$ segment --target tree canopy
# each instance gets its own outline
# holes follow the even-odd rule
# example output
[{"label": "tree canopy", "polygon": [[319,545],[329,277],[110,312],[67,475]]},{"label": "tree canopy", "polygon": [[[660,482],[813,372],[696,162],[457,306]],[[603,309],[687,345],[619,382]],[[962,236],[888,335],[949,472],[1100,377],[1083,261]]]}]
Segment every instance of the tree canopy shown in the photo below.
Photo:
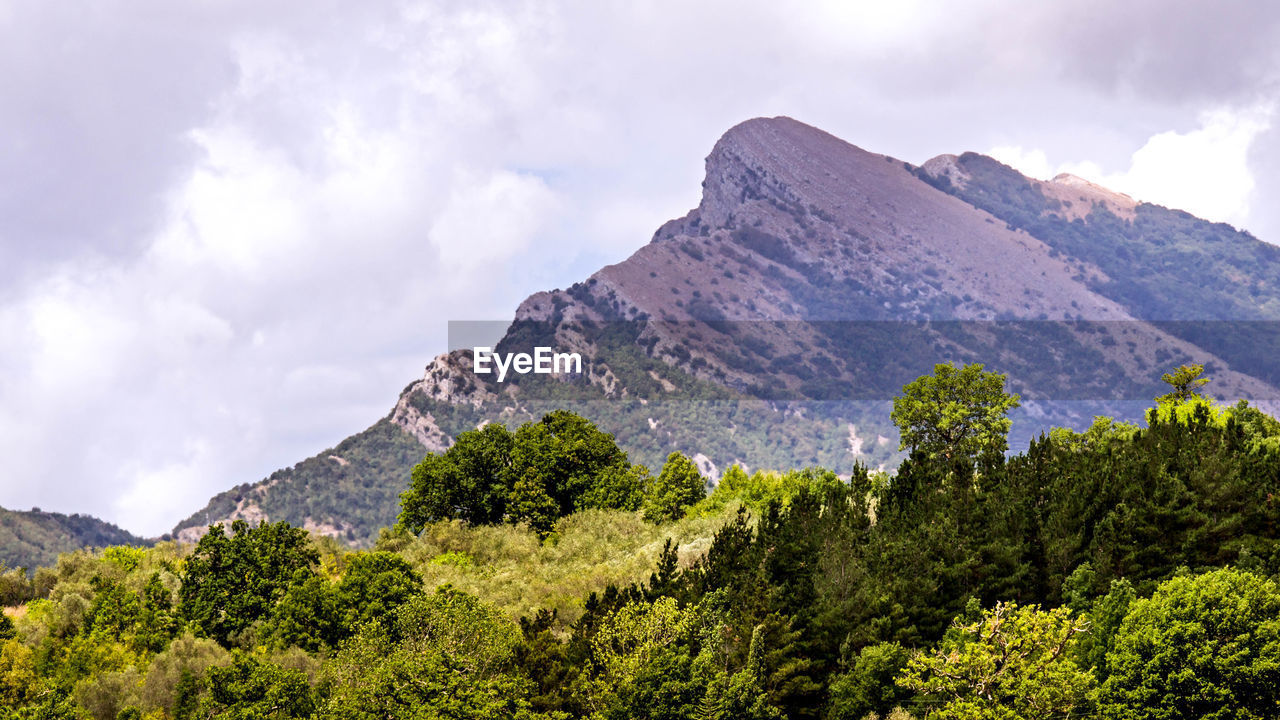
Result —
[{"label": "tree canopy", "polygon": [[972,458],[1002,454],[1007,448],[1007,436],[1010,426],[1008,411],[1021,405],[1019,396],[1004,392],[1005,375],[984,371],[982,364],[970,364],[958,369],[950,363],[935,365],[934,374],[923,376],[904,386],[902,395],[894,399],[891,418],[901,432],[901,448],[947,458]]}]

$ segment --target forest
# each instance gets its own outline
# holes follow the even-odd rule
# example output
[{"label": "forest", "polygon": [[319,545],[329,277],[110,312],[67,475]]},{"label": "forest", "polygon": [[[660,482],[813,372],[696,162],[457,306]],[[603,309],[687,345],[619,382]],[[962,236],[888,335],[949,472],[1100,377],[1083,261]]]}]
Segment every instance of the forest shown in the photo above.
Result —
[{"label": "forest", "polygon": [[673,452],[656,472],[632,460],[588,419],[560,410],[513,429],[495,423],[460,434],[449,451],[426,456],[407,479],[397,525],[383,529],[373,549],[356,551],[284,523],[213,525],[195,545],[120,546],[64,553],[53,567],[0,573],[0,718],[355,718],[875,720],[1109,718],[1275,718],[1280,706],[1280,422],[1243,401],[1223,405],[1203,395],[1203,367],[1184,366],[1164,376],[1170,392],[1154,401],[1142,425],[1099,417],[1087,430],[1054,429],[1015,454],[1007,448],[1008,413],[1020,400],[1005,391],[1005,377],[978,366],[940,366],[903,388],[892,411],[908,458],[891,474],[857,466],[849,476],[818,467],[775,472],[731,466],[712,487],[686,453]]}]

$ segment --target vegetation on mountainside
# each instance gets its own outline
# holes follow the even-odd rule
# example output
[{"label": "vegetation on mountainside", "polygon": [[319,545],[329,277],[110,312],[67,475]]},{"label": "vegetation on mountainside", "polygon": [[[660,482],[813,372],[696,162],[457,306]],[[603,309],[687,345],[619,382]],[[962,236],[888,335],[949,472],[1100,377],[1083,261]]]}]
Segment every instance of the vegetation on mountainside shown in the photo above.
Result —
[{"label": "vegetation on mountainside", "polygon": [[32,568],[54,564],[59,554],[86,547],[102,547],[114,545],[145,545],[149,542],[111,524],[92,517],[78,514],[68,515],[34,509],[30,511],[16,511],[0,508],[0,568]]},{"label": "vegetation on mountainside", "polygon": [[1123,305],[1134,317],[1149,320],[1168,333],[1214,351],[1235,369],[1274,383],[1280,382],[1280,372],[1274,361],[1280,351],[1280,248],[1222,223],[1212,223],[1183,212],[1145,203],[1138,204],[1133,220],[1121,219],[1101,205],[1092,208],[1085,219],[1069,219],[1059,200],[1047,197],[1037,186],[1016,171],[991,158],[967,152],[959,158],[959,166],[970,176],[963,186],[953,185],[946,176],[934,177],[919,169],[919,178],[1005,221],[1012,228],[1025,230],[1068,258],[1098,267],[1107,277],[1088,281],[1093,290]]},{"label": "vegetation on mountainside", "polygon": [[239,507],[252,506],[273,520],[286,522],[299,527],[309,524],[319,525],[336,522],[339,537],[345,542],[358,546],[369,546],[377,536],[379,529],[394,522],[399,495],[405,488],[409,469],[422,458],[423,446],[387,418],[383,418],[366,430],[344,440],[336,446],[291,467],[276,471],[260,484],[243,484],[214,496],[205,508],[178,524],[175,528],[206,527],[208,522],[227,517]]},{"label": "vegetation on mountainside", "polygon": [[448,460],[423,463],[430,471],[477,472],[477,451],[494,450],[499,476],[529,452],[541,459],[528,465],[549,497],[570,488],[548,533],[494,514],[445,519],[429,514],[384,532],[374,550],[351,552],[282,523],[211,528],[199,544],[72,552],[26,581],[25,601],[0,623],[0,717],[183,718],[833,718],[1270,717],[1280,700],[1280,532],[1280,423],[1246,405],[1221,407],[1195,395],[1195,368],[1169,374],[1174,393],[1149,410],[1145,428],[1100,418],[1088,431],[1054,430],[1016,456],[960,452],[921,443],[892,478],[857,469],[847,480],[820,469],[774,474],[731,468],[713,492],[692,505],[690,466],[679,456],[633,500],[623,510],[584,506],[583,498],[629,460],[588,422],[564,413],[516,431],[481,430]]}]

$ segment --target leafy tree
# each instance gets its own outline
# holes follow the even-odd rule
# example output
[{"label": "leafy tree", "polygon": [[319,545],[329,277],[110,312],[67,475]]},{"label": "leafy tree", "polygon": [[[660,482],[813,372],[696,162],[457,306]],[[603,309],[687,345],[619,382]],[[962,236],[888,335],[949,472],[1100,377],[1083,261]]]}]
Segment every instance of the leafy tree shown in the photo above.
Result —
[{"label": "leafy tree", "polygon": [[950,363],[935,365],[934,374],[922,376],[904,386],[902,395],[894,399],[891,419],[899,427],[901,435],[900,449],[918,450],[935,457],[956,458],[975,458],[1002,454],[1007,448],[1007,434],[1011,423],[1007,416],[1008,411],[1020,406],[1019,397],[1004,392],[1005,375],[984,371],[982,364],[970,364],[958,369]]},{"label": "leafy tree", "polygon": [[236,520],[232,526],[232,536],[227,536],[221,524],[215,525],[203,536],[185,565],[180,593],[183,614],[200,633],[228,647],[255,623],[266,619],[292,584],[303,582],[319,559],[305,531],[282,522],[251,527],[243,520]]},{"label": "leafy tree", "polygon": [[898,643],[883,643],[862,648],[848,672],[833,677],[830,682],[830,703],[826,715],[829,720],[860,720],[871,713],[889,713],[893,708],[902,704],[911,696],[910,691],[898,685],[896,679],[905,668],[910,658],[910,653]]},{"label": "leafy tree", "polygon": [[159,573],[153,573],[141,593],[134,593],[121,583],[97,576],[92,583],[96,591],[86,617],[86,632],[99,634],[102,638],[120,639],[138,653],[159,652],[179,630],[179,624],[169,591],[161,582]]},{"label": "leafy tree", "polygon": [[1087,616],[1090,623],[1090,632],[1083,635],[1077,645],[1078,656],[1082,667],[1092,667],[1100,681],[1105,681],[1110,673],[1110,664],[1116,636],[1136,596],[1132,586],[1126,579],[1113,580],[1108,594],[1091,603]]},{"label": "leafy tree", "polygon": [[672,452],[668,457],[659,475],[652,481],[646,494],[644,514],[647,521],[658,523],[679,519],[686,509],[705,497],[705,482],[696,465],[690,458],[679,452]]},{"label": "leafy tree", "polygon": [[591,640],[591,681],[585,686],[586,704],[593,716],[613,720],[677,720],[690,717],[711,720],[781,720],[781,712],[770,703],[764,685],[763,636],[754,632],[746,664],[735,671],[727,668],[728,660],[718,639],[731,630],[726,623],[723,595],[715,594],[696,607],[680,608],[675,598],[663,596],[651,602],[637,601],[622,606],[603,620]]},{"label": "leafy tree", "polygon": [[536,532],[543,537],[549,534],[559,516],[559,507],[554,498],[548,493],[542,473],[530,466],[518,478],[512,490],[510,500],[510,519],[516,522],[525,522]]},{"label": "leafy tree", "polygon": [[1177,576],[1163,583],[1150,598],[1134,600],[1117,634],[1108,660],[1110,674],[1102,688],[1100,707],[1105,717],[1141,720],[1149,717],[1164,720],[1199,718],[1210,720],[1273,718],[1280,703],[1280,598],[1280,589],[1274,581],[1229,568],[1194,576]]},{"label": "leafy tree", "polygon": [[336,646],[345,638],[351,635],[356,629],[344,624],[344,616],[340,610],[337,590],[333,583],[318,574],[302,571],[301,575],[295,578],[262,629],[262,637],[274,647],[281,648],[293,646],[311,652],[319,652]]},{"label": "leafy tree", "polygon": [[1180,403],[1191,399],[1200,397],[1199,388],[1209,383],[1209,378],[1201,377],[1205,367],[1201,364],[1180,365],[1173,373],[1166,373],[1162,376],[1162,380],[1173,388],[1171,392],[1156,398],[1158,403]]},{"label": "leafy tree", "polygon": [[347,567],[337,588],[337,608],[343,625],[353,630],[364,623],[393,614],[399,606],[423,590],[422,577],[401,557],[393,553],[382,551],[372,551],[352,554],[347,559]]},{"label": "leafy tree", "polygon": [[197,638],[188,631],[174,639],[164,651],[155,656],[147,667],[140,691],[141,708],[150,711],[159,710],[174,718],[181,718],[195,711],[204,688],[203,680],[209,667],[230,665],[231,654],[211,639]]},{"label": "leafy tree", "polygon": [[32,650],[23,643],[14,639],[0,641],[0,706],[17,707],[34,698],[38,691],[38,679]]},{"label": "leafy tree", "polygon": [[560,409],[545,415],[539,422],[526,423],[512,433],[499,424],[487,424],[483,429],[461,433],[454,445],[442,454],[429,455],[413,469],[410,488],[401,496],[400,524],[417,534],[430,522],[459,518],[473,524],[526,523],[545,536],[557,519],[584,507],[636,509],[640,501],[637,491],[646,472],[639,466],[632,467],[612,437],[584,418]]},{"label": "leafy tree", "polygon": [[315,711],[315,700],[306,676],[302,671],[287,668],[249,654],[237,653],[233,663],[226,667],[210,667],[207,673],[208,693],[200,702],[200,716],[230,720],[285,720],[295,718],[310,718]]},{"label": "leafy tree", "polygon": [[1077,635],[1088,629],[1064,608],[1047,611],[1002,602],[971,624],[958,619],[934,653],[918,655],[909,662],[902,684],[940,703],[926,716],[931,720],[1026,720],[1064,717],[1089,711],[1095,682],[1092,674],[1076,664],[1070,651]]},{"label": "leafy tree", "polygon": [[599,474],[592,485],[579,499],[579,508],[617,509],[633,511],[641,509],[644,499],[645,486],[650,476],[649,469],[643,465],[625,465],[619,464],[605,467]]},{"label": "leafy tree", "polygon": [[534,684],[511,670],[512,652],[518,641],[518,631],[499,611],[471,596],[444,587],[435,593],[417,595],[400,607],[388,622],[367,624],[324,670],[331,695],[319,716],[339,720],[369,720],[388,718],[448,718],[484,720],[532,720],[543,716],[532,710],[529,699]]},{"label": "leafy tree", "polygon": [[[538,423],[525,423],[516,432],[512,452],[512,465],[516,478],[536,478],[545,493],[555,504],[557,516],[569,515],[581,506],[581,499],[601,480],[611,483],[616,479],[616,473],[630,470],[626,454],[617,446],[613,436],[603,432],[585,418],[565,410],[557,410],[545,415]],[[619,502],[627,502],[629,498],[622,497]]]},{"label": "leafy tree", "polygon": [[365,623],[393,615],[396,609],[414,595],[422,591],[422,577],[402,558],[390,551],[352,553],[345,558],[346,569],[337,585],[323,577],[306,571],[296,579],[278,605],[263,633],[279,647],[296,646],[311,653],[337,647],[344,640],[353,635]]},{"label": "leafy tree", "polygon": [[428,454],[412,471],[410,488],[402,494],[399,522],[416,534],[427,524],[440,520],[458,518],[474,524],[487,524],[499,522],[506,516],[508,495],[513,484],[511,461],[511,452],[514,438],[504,425],[491,423],[480,429],[460,433],[451,447],[443,454]]}]

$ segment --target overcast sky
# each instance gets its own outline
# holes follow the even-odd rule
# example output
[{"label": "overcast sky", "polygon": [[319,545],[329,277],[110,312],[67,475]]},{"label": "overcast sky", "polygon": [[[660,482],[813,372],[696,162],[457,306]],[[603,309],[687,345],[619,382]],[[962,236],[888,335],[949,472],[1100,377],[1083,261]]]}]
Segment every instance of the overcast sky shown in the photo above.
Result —
[{"label": "overcast sky", "polygon": [[504,319],[531,292],[568,285],[645,244],[659,224],[697,205],[703,158],[726,128],[753,116],[790,115],[866,148],[918,163],[943,152],[982,151],[1042,178],[1067,170],[1146,200],[1184,208],[1280,242],[1280,119],[1276,117],[1280,7],[1264,2],[751,2],[307,2],[111,0],[77,3],[0,0],[0,485],[0,506],[96,514],[142,535],[162,534],[217,492],[313,455],[388,413],[398,393],[444,345],[447,320]]}]

